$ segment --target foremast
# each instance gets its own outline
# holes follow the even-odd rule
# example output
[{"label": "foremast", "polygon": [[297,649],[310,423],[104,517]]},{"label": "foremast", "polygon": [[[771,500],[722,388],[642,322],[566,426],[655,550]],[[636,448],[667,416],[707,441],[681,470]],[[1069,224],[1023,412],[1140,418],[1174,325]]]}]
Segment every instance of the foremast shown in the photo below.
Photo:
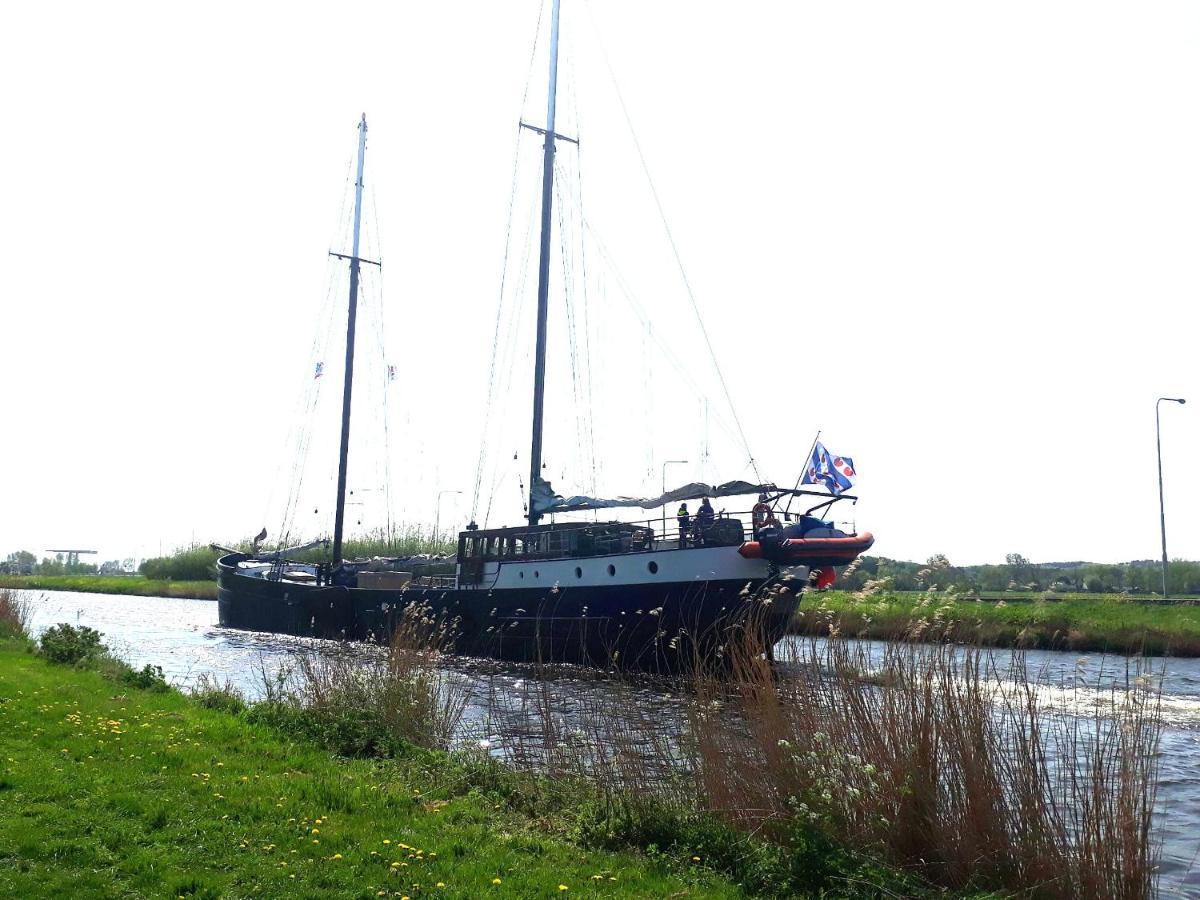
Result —
[{"label": "foremast", "polygon": [[[333,563],[336,568],[342,561],[342,554],[352,393],[357,303],[360,271],[360,243],[363,182],[367,125],[364,113],[359,124],[359,136],[352,244],[351,253],[349,257],[350,271],[344,385],[336,507],[333,544]],[[340,254],[331,254],[340,258],[347,258]]]},{"label": "foremast", "polygon": [[555,146],[556,85],[557,81],[560,0],[552,0],[548,101],[544,140],[537,320],[529,491],[528,520],[531,526],[536,525],[541,517],[535,506],[537,488],[541,478],[543,430],[544,388],[545,380],[550,253]]}]

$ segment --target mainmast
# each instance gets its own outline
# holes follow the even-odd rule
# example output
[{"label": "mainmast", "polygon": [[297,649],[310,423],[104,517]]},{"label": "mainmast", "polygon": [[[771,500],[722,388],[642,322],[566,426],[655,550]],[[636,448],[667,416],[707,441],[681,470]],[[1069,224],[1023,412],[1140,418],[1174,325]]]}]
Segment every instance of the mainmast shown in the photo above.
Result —
[{"label": "mainmast", "polygon": [[544,132],[544,148],[538,288],[537,329],[535,361],[532,436],[528,519],[530,526],[537,525],[540,515],[533,506],[536,489],[541,478],[543,425],[543,409],[547,332],[548,294],[555,144],[555,124],[560,0],[552,1],[549,82],[547,116]]},{"label": "mainmast", "polygon": [[[364,112],[359,125],[359,137],[352,246],[351,254],[349,258],[350,270],[345,369],[337,495],[333,545],[333,563],[335,567],[342,562],[342,552],[347,473],[357,302],[359,284],[360,264],[359,257],[364,166],[367,125]],[[343,258],[341,254],[331,254]]]}]

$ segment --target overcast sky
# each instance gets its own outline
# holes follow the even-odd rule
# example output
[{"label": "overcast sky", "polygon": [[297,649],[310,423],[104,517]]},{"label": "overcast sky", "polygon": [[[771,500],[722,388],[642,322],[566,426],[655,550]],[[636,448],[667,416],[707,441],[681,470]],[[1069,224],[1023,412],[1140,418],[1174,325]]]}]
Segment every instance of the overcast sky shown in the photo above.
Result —
[{"label": "overcast sky", "polygon": [[[941,551],[955,563],[999,562],[1010,551],[1035,559],[1122,561],[1159,555],[1154,403],[1161,394],[1193,401],[1162,408],[1170,554],[1200,559],[1200,402],[1195,351],[1200,272],[1200,5],[1179,3],[720,3],[564,0],[560,130],[582,141],[559,149],[561,216],[554,267],[546,473],[562,491],[657,492],[667,458],[671,483],[753,475],[654,203],[654,185],[751,451],[764,478],[791,483],[818,428],[831,451],[855,457],[862,499],[850,517],[877,535],[876,553],[919,560]],[[546,23],[535,0],[499,3],[286,4],[30,3],[7,7],[0,37],[0,284],[3,312],[0,552],[87,546],[107,558],[153,554],[190,541],[234,541],[279,524],[296,464],[296,412],[311,400],[312,446],[293,532],[321,533],[332,509],[332,474],[320,446],[336,433],[345,275],[326,251],[344,251],[345,202],[360,113],[368,115],[367,246],[385,265],[366,275],[352,482],[369,499],[389,471],[394,518],[428,526],[440,505],[444,529],[490,509],[489,524],[517,523],[527,464],[539,139],[515,123],[544,123]],[[350,518],[371,528],[380,514],[364,499]],[[365,370],[370,361],[398,368],[392,386]]]}]

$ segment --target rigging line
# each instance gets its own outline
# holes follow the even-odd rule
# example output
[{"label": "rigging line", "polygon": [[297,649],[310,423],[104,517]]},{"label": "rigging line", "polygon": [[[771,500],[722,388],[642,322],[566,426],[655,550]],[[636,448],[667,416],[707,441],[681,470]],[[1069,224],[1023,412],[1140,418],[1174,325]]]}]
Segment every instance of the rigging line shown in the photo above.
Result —
[{"label": "rigging line", "polygon": [[[587,370],[586,391],[585,399],[588,422],[588,447],[591,475],[590,488],[593,495],[597,493],[597,477],[593,399],[593,383],[591,366],[589,296],[588,292],[587,243],[584,228],[586,220],[583,202],[582,148],[576,143],[576,185],[580,223],[580,259],[582,283],[584,329],[584,347]],[[576,104],[576,132],[578,138],[582,139],[583,128],[578,104]],[[572,64],[572,85],[574,81],[574,68]]]},{"label": "rigging line", "polygon": [[[657,332],[652,326],[652,322],[649,315],[638,301],[627,281],[603,241],[589,223],[585,219],[584,226],[596,243],[596,249],[607,262],[612,273],[620,295],[628,304],[643,326],[648,327],[652,339],[662,352],[663,356],[697,398],[703,400],[707,397],[706,393],[696,382],[671,347],[660,339]],[[719,425],[728,436],[737,442],[738,438],[722,415],[718,414],[716,418]]]},{"label": "rigging line", "polygon": [[[572,302],[573,293],[566,237],[567,230],[566,221],[567,208],[561,197],[561,182],[566,181],[564,177],[556,179],[555,193],[559,201],[558,210],[560,249],[560,259],[563,275],[563,296],[567,319],[568,352],[571,361],[572,389],[575,411],[575,425],[577,450],[584,445],[584,428],[581,413],[581,392],[575,316]],[[556,159],[555,167],[560,177],[564,174]]]},{"label": "rigging line", "polygon": [[[495,381],[496,385],[511,385],[517,360],[516,349],[518,334],[522,333],[526,306],[514,299],[511,314],[512,318],[505,336],[505,341],[498,363],[494,351],[492,364],[494,373],[498,367],[502,377]],[[513,296],[519,298],[525,295],[530,269],[530,262],[534,247],[532,235],[537,223],[537,206],[531,202],[526,215],[526,225],[523,244],[524,255],[517,270],[518,280]],[[490,518],[491,509],[500,486],[507,476],[498,463],[491,468],[491,487],[484,519],[485,524]],[[485,439],[481,448],[480,466],[482,467],[485,447],[491,442],[487,440],[492,414],[491,400],[485,410]],[[498,312],[497,330],[500,326],[501,308]],[[478,511],[473,508],[472,517]],[[489,390],[494,392],[494,387],[490,386]],[[481,474],[481,469],[477,469],[477,474]]]},{"label": "rigging line", "polygon": [[635,148],[681,276],[688,297],[705,342],[709,357],[715,369],[743,446],[752,468],[761,483],[762,478],[751,450],[723,373],[716,356],[675,240],[643,152],[605,47],[589,4],[586,4],[602,58],[611,80]]},{"label": "rigging line", "polygon": [[[289,533],[294,525],[295,512],[303,490],[304,476],[312,437],[314,413],[320,397],[320,380],[310,374],[308,384],[300,396],[286,443],[291,448],[292,472],[285,500],[280,530],[280,534]],[[333,312],[333,290],[337,280],[335,267],[332,261],[327,261],[326,295],[318,315],[318,327],[314,335],[309,357],[307,371],[311,373],[327,348]]]},{"label": "rigging line", "polygon": [[386,317],[383,301],[384,295],[382,233],[378,221],[378,206],[373,181],[370,193],[372,211],[375,228],[375,242],[377,250],[377,258],[381,264],[377,269],[378,285],[378,302],[379,327],[377,333],[377,340],[384,370],[384,389],[382,393],[382,408],[384,443],[383,476],[384,485],[385,521],[388,542],[392,540],[392,530],[391,461],[388,400],[391,392],[390,388],[392,383],[388,366],[385,335]]},{"label": "rigging line", "polygon": [[[504,293],[507,276],[513,217],[518,182],[522,135],[519,123],[515,135],[513,157],[513,165],[499,296],[489,376],[488,395],[484,413],[483,434],[473,489],[471,520],[477,516],[484,463],[484,451],[490,418],[490,412],[494,395],[497,350],[504,306]],[[528,98],[540,34],[544,3],[539,3],[531,50],[520,107],[522,115]]]}]

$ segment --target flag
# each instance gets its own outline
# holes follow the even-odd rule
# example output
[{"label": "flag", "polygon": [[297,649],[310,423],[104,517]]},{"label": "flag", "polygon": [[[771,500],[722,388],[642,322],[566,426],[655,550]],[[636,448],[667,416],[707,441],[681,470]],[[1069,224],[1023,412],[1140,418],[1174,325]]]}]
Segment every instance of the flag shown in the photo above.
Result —
[{"label": "flag", "polygon": [[323,362],[316,362],[315,368],[314,379],[319,379],[324,373],[324,366]]},{"label": "flag", "polygon": [[387,380],[389,384],[395,380],[396,372],[394,365],[389,364],[387,367]]},{"label": "flag", "polygon": [[824,485],[833,495],[839,495],[852,487],[856,476],[853,460],[849,457],[831,455],[819,441],[815,445],[807,470],[801,480],[801,484]]}]

